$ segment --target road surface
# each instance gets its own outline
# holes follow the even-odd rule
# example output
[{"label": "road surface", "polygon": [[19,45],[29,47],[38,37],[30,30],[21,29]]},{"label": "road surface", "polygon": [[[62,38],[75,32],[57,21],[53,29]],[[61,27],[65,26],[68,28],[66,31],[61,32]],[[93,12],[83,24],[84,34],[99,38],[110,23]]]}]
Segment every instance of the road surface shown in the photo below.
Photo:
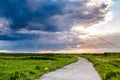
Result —
[{"label": "road surface", "polygon": [[102,80],[99,75],[98,73],[93,66],[93,64],[87,60],[83,58],[78,58],[80,59],[76,62],[64,67],[60,69],[58,69],[54,71],[48,73],[42,76],[38,79],[36,80]]}]

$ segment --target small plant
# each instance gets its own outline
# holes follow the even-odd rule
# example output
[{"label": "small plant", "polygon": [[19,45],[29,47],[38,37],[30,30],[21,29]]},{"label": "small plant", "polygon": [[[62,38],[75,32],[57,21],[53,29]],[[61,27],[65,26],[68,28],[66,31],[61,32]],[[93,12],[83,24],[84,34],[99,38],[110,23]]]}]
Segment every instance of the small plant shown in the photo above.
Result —
[{"label": "small plant", "polygon": [[46,72],[50,71],[49,70],[48,67],[45,67],[44,70]]}]

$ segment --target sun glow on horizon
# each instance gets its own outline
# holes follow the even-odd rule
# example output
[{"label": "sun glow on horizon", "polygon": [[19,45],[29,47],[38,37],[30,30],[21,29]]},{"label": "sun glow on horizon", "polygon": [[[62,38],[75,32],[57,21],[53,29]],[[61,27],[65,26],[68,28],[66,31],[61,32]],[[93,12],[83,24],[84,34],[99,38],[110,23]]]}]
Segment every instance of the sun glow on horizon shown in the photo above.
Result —
[{"label": "sun glow on horizon", "polygon": [[78,49],[80,48],[72,48],[70,49],[62,50],[60,50],[56,51],[58,50],[54,51],[51,50],[47,51],[40,51],[37,53],[58,53],[65,54],[63,53],[70,54],[70,53],[73,54],[73,53],[76,54],[89,53],[104,53],[104,51],[101,51],[100,49],[96,49],[82,48]]}]

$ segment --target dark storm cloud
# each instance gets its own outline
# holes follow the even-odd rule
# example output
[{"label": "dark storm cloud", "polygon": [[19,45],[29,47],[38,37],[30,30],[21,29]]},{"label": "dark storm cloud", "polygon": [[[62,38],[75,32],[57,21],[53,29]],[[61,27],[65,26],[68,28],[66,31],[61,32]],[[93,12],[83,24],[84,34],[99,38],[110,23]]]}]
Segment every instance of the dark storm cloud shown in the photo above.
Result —
[{"label": "dark storm cloud", "polygon": [[13,31],[16,31],[22,28],[24,28],[30,30],[39,30],[53,32],[59,31],[70,30],[74,23],[76,24],[80,24],[81,25],[87,27],[100,22],[103,21],[104,21],[105,15],[106,14],[108,10],[106,10],[107,4],[103,3],[98,6],[87,7],[89,6],[85,5],[91,1],[89,0],[60,0],[62,1],[56,0],[0,0],[0,16],[11,20],[10,27]]},{"label": "dark storm cloud", "polygon": [[[42,1],[40,0],[41,2],[42,3],[38,4],[42,6],[38,9],[34,11],[33,11],[31,7],[30,9],[30,6],[34,6],[34,4],[30,4],[29,6],[28,1],[30,0],[11,0],[13,1],[9,0],[1,0],[0,3],[0,10],[1,10],[0,12],[1,16],[5,17],[11,20],[13,22],[10,25],[11,29],[16,31],[17,30],[21,29],[22,28],[31,29],[29,30],[34,29],[46,31],[55,31],[57,30],[55,26],[50,23],[49,18],[50,17],[57,14],[58,13],[60,14],[61,7],[60,7],[56,4],[51,2],[50,0],[46,0]],[[34,1],[38,1],[39,0],[34,0],[32,1],[30,1],[34,3]],[[41,24],[41,25],[37,25],[37,24]],[[44,26],[41,26],[42,24]],[[32,24],[34,25],[31,25]]]}]

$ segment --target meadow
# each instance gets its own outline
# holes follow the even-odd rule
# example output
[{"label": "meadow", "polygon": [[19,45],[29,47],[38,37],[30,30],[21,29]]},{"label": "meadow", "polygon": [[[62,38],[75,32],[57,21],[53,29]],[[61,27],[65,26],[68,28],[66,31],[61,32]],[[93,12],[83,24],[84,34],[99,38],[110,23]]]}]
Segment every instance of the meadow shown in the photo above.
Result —
[{"label": "meadow", "polygon": [[48,54],[42,55],[20,55],[22,54],[18,55],[15,54],[11,55],[0,55],[0,80],[34,80],[38,78],[45,73],[46,73],[53,70],[57,69],[69,64],[74,62],[77,61],[77,57],[69,55],[46,55]]},{"label": "meadow", "polygon": [[94,66],[98,72],[102,79],[103,80],[120,80],[120,54],[105,54],[103,55],[83,55],[82,57],[86,58],[93,63]]},{"label": "meadow", "polygon": [[6,54],[8,55],[1,54],[0,57],[0,80],[34,80],[38,78],[44,74],[46,73],[62,67],[71,63],[76,62],[78,58],[76,57],[83,57],[87,59],[91,62],[92,62],[94,66],[98,72],[102,79],[103,80],[120,80],[120,54],[102,54],[94,55],[96,54],[86,55],[74,55],[61,54],[63,55],[57,54],[35,54],[16,54]]}]

